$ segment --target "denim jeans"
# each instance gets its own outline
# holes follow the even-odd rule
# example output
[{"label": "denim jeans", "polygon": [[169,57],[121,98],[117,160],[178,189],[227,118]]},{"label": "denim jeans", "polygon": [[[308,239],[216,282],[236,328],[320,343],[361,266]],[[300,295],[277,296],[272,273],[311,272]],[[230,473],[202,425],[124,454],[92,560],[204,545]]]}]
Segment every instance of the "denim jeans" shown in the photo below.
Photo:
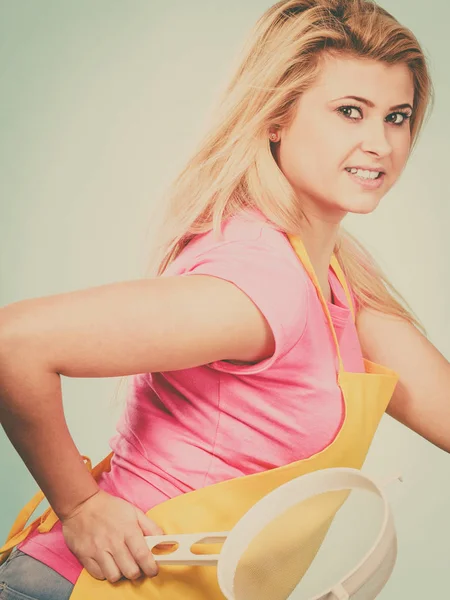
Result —
[{"label": "denim jeans", "polygon": [[66,579],[47,566],[31,557],[23,553],[15,548],[4,564],[0,566],[0,600],[68,600],[73,589],[73,585]]}]

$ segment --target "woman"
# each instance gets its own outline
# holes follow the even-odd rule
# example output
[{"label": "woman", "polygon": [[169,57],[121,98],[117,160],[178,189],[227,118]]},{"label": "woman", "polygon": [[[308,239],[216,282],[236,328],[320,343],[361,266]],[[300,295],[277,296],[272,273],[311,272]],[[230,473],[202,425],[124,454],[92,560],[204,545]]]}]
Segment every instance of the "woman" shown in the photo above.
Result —
[{"label": "woman", "polygon": [[[360,0],[290,0],[277,3],[260,18],[245,58],[228,89],[215,126],[175,184],[167,210],[153,277],[11,304],[1,310],[0,418],[4,429],[51,504],[58,521],[29,534],[0,569],[0,580],[10,596],[53,600],[71,597],[83,567],[93,578],[113,583],[147,576],[157,582],[161,577],[143,536],[161,533],[163,521],[144,514],[172,499],[226,481],[314,458],[332,446],[345,425],[346,405],[335,375],[342,365],[347,373],[366,373],[366,358],[399,374],[397,387],[389,392],[388,413],[447,452],[450,444],[445,424],[449,411],[444,393],[450,381],[449,363],[419,330],[421,325],[394,296],[395,291],[365,251],[340,226],[347,213],[370,214],[399,178],[420,131],[432,91],[426,60],[415,37],[377,4]],[[112,444],[111,467],[93,478],[69,435],[62,410],[60,377],[133,377],[127,407]]]}]

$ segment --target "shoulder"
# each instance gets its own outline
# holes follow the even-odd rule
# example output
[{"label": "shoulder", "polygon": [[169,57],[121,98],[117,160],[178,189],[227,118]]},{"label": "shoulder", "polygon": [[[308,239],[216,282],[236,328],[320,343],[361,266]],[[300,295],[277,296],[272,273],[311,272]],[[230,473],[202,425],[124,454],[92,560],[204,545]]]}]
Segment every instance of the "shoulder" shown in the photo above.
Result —
[{"label": "shoulder", "polygon": [[291,275],[304,279],[304,272],[292,248],[286,235],[278,228],[264,217],[259,211],[247,209],[223,221],[219,232],[211,230],[196,236],[184,249],[168,268],[167,274],[183,274],[196,266],[199,262],[215,260],[233,262],[236,269],[239,265],[243,268],[248,267],[261,271],[277,269],[290,269],[294,271]]},{"label": "shoulder", "polygon": [[303,267],[285,234],[263,218],[246,212],[229,219],[223,224],[221,235],[217,236],[211,231],[199,236],[189,244],[171,266],[175,270],[169,274],[183,276],[206,275],[225,280],[231,283],[245,294],[259,310],[272,332],[275,342],[275,351],[269,359],[252,367],[252,372],[263,370],[289,351],[300,338],[306,325],[308,302],[307,275]]}]

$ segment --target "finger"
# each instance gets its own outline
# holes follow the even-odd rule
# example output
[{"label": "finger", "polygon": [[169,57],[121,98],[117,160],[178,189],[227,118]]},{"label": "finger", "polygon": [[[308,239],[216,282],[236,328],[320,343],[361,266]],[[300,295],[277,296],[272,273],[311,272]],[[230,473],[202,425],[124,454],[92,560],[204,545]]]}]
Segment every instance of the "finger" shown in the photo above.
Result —
[{"label": "finger", "polygon": [[126,543],[130,553],[142,572],[149,577],[153,577],[157,575],[159,571],[158,566],[142,534],[138,533],[138,534],[126,538]]},{"label": "finger", "polygon": [[102,551],[95,559],[99,566],[104,576],[110,583],[114,583],[118,581],[122,578],[122,573],[119,568],[115,561],[113,555],[106,551]]},{"label": "finger", "polygon": [[159,535],[163,535],[165,534],[164,530],[148,517],[142,511],[138,510],[137,511],[138,522],[144,535],[144,536]]},{"label": "finger", "polygon": [[141,570],[139,565],[136,561],[129,549],[127,545],[123,543],[120,547],[116,548],[113,553],[114,560],[117,566],[120,570],[124,577],[130,580],[135,580],[142,576],[143,572]]},{"label": "finger", "polygon": [[83,566],[88,572],[91,576],[99,580],[105,580],[105,577],[98,563],[94,559],[90,558],[80,559],[82,558],[78,557]]}]

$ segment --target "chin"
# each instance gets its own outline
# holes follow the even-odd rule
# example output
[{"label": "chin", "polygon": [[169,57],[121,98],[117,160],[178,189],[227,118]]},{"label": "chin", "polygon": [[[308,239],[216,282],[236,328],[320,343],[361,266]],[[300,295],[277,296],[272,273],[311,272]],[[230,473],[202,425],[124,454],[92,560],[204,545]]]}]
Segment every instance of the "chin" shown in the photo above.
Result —
[{"label": "chin", "polygon": [[380,202],[380,199],[371,201],[367,198],[366,201],[362,201],[350,203],[346,203],[344,210],[349,213],[360,214],[369,214],[373,212],[378,206]]},{"label": "chin", "polygon": [[340,210],[347,213],[368,214],[374,211],[378,206],[382,198],[385,194],[378,191],[374,191],[372,192],[366,192],[359,194],[350,194],[346,193],[345,196],[340,195],[335,198],[335,202],[332,203],[336,209]]},{"label": "chin", "polygon": [[370,198],[356,198],[351,200],[347,197],[345,201],[341,201],[337,200],[333,202],[327,202],[324,209],[329,218],[333,214],[335,214],[338,220],[343,218],[347,213],[360,214],[368,214],[374,211],[380,203],[380,199]]}]

